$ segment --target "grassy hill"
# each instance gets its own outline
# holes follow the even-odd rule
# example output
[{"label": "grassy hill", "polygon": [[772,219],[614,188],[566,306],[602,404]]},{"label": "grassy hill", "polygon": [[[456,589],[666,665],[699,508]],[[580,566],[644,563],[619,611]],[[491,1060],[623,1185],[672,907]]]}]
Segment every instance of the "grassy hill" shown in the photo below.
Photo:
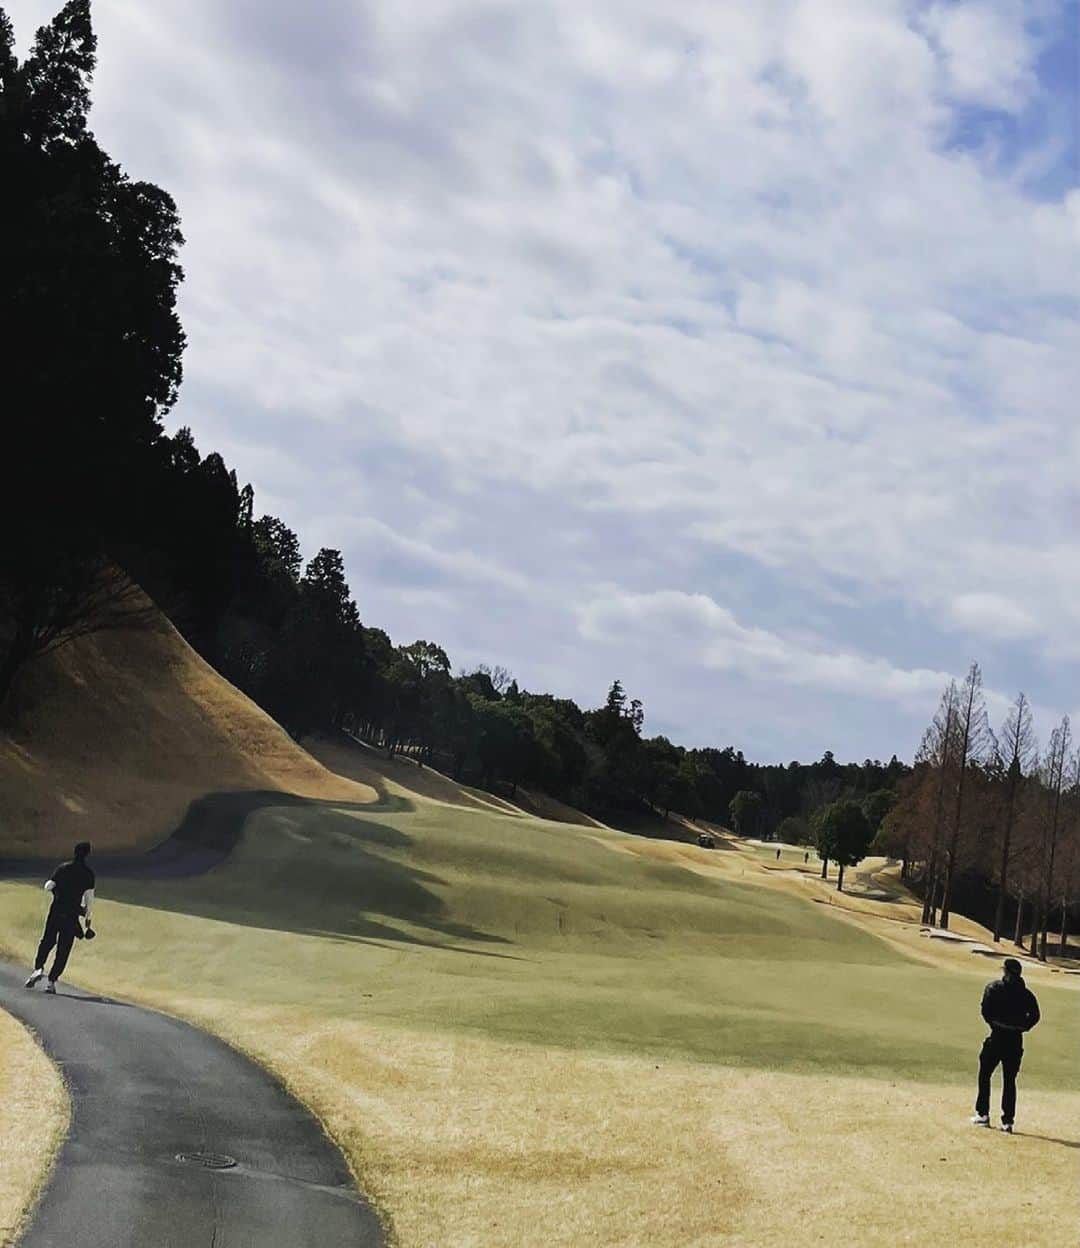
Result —
[{"label": "grassy hill", "polygon": [[160,615],[143,628],[99,632],[77,640],[25,668],[17,689],[19,717],[0,726],[0,856],[23,854],[54,856],[68,853],[74,840],[87,838],[104,851],[151,846],[174,830],[192,800],[211,792],[266,789],[360,802],[374,798],[374,791],[330,773],[297,746],[273,720],[209,667]]}]

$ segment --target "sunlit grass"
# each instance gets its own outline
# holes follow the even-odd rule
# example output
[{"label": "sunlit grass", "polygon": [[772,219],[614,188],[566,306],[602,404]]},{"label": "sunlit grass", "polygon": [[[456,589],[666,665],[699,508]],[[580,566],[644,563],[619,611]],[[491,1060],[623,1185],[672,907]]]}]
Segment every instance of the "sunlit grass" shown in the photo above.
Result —
[{"label": "sunlit grass", "polygon": [[[327,1119],[408,1244],[771,1243],[772,1227],[789,1227],[799,1174],[809,1183],[843,1141],[821,1121],[836,1111],[849,1124],[860,1116],[875,1148],[916,1146],[928,1114],[935,1139],[957,1127],[956,1145],[974,1166],[986,1145],[965,1132],[974,1058],[981,1036],[978,981],[969,974],[925,967],[810,901],[629,853],[622,834],[438,804],[398,793],[374,807],[290,803],[258,811],[228,863],[204,877],[184,880],[101,880],[100,941],[77,949],[71,974],[97,989],[134,996],[210,1025],[278,1070]],[[1047,1023],[1031,1041],[1021,1084],[1030,1106],[1076,1105],[1080,1098],[1038,1095],[1074,1087],[1076,994],[1040,986]],[[28,955],[43,902],[36,887],[0,885],[0,941]],[[762,1187],[750,1156],[755,1138],[786,1151],[784,1184]],[[1070,1160],[1066,1149],[1046,1143],[1026,1154],[1034,1184]],[[849,1166],[870,1193],[879,1173],[860,1147]],[[829,1205],[837,1234],[846,1208],[875,1216],[865,1197],[852,1190],[848,1205]],[[994,1216],[1006,1231],[1021,1214],[1020,1196],[1003,1198]],[[962,1224],[936,1185],[922,1198],[941,1202],[936,1227]],[[884,1227],[857,1242],[888,1243]],[[986,1195],[982,1178],[974,1178],[972,1201]],[[800,1103],[782,1110],[781,1086]],[[1055,1218],[1065,1199],[1055,1194],[1047,1207]]]},{"label": "sunlit grass", "polygon": [[21,1223],[46,1177],[66,1126],[68,1110],[67,1095],[60,1075],[23,1026],[0,1010],[0,1246],[13,1244]]}]

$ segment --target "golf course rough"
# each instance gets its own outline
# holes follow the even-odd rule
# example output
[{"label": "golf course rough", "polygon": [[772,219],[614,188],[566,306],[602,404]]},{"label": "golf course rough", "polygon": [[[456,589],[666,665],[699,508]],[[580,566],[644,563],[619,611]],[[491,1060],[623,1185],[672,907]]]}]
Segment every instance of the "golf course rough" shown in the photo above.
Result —
[{"label": "golf course rough", "polygon": [[57,1148],[66,1130],[68,1119],[68,1099],[62,1078],[24,1026],[0,1009],[0,1247],[5,1248],[13,1244],[47,1177]]},{"label": "golf course rough", "polygon": [[[1077,994],[1044,980],[1036,984],[1046,1019],[1027,1046],[1016,1137],[968,1130],[975,1058],[983,1032],[977,1003],[992,966],[929,967],[801,897],[627,853],[624,834],[447,804],[386,785],[375,805],[314,802],[262,806],[248,815],[243,836],[223,865],[196,879],[102,880],[98,943],[77,953],[72,975],[99,991],[129,996],[210,1027],[272,1068],[328,1124],[402,1245],[753,1244],[831,1243],[892,1244],[967,1237],[975,1220],[986,1237],[1063,1244],[1074,1231],[1080,1101],[1076,1088]],[[28,954],[40,919],[41,900],[27,883],[0,884],[0,940]],[[918,1193],[898,1210],[896,1192]]]}]

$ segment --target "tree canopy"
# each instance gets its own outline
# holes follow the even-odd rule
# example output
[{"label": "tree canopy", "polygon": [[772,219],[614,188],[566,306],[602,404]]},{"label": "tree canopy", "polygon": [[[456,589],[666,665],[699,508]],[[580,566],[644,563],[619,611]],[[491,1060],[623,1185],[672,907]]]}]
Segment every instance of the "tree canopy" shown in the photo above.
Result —
[{"label": "tree canopy", "polygon": [[828,804],[817,813],[814,825],[818,853],[824,861],[835,861],[839,867],[837,889],[842,891],[844,868],[856,865],[865,858],[874,835],[874,829],[864,813],[863,805],[848,798]]},{"label": "tree canopy", "polygon": [[4,404],[8,462],[19,466],[0,492],[0,518],[7,534],[20,536],[0,545],[0,699],[25,659],[63,639],[67,629],[101,611],[102,571],[140,539],[146,510],[153,505],[154,453],[162,434],[161,420],[179,393],[184,335],[174,308],[181,274],[176,258],[182,239],[174,202],[158,186],[131,180],[99,147],[88,127],[89,93],[96,51],[88,0],[70,0],[53,21],[39,30],[27,60],[17,63],[11,22],[0,10],[0,161],[4,170],[4,192],[0,199],[0,336],[4,344]]}]

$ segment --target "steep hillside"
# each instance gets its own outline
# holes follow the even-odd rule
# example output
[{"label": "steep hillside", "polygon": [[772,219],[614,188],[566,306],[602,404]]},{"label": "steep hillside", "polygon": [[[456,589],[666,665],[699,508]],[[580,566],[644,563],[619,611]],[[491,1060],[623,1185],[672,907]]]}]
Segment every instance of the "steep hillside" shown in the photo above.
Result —
[{"label": "steep hillside", "polygon": [[332,774],[295,743],[278,724],[204,662],[162,616],[146,627],[103,632],[79,639],[26,668],[17,689],[18,715],[0,730],[0,855],[67,853],[73,841],[86,837],[102,850],[149,846],[166,836],[178,824],[191,801],[208,793],[239,790],[277,790],[308,797],[355,802],[375,801],[376,793],[370,786]]}]

